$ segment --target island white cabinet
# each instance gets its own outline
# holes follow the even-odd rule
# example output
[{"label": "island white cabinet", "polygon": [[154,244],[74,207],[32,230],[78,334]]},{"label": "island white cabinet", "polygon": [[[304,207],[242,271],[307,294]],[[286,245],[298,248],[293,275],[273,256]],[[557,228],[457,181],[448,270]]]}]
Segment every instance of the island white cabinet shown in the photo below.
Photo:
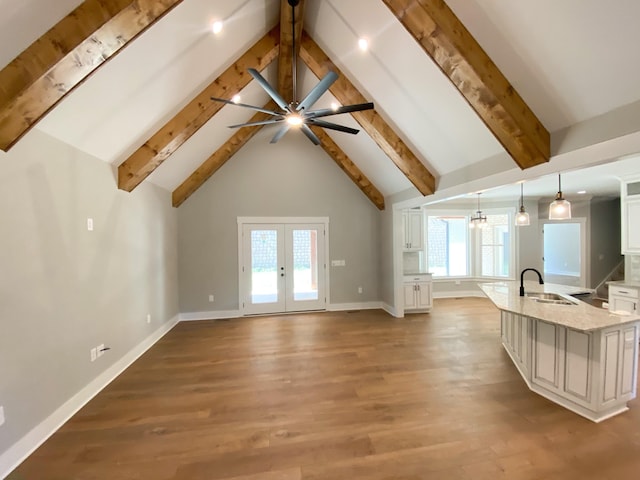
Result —
[{"label": "island white cabinet", "polygon": [[403,212],[403,230],[404,234],[403,239],[403,247],[404,251],[419,251],[424,249],[424,217],[422,209],[411,209]]},{"label": "island white cabinet", "polygon": [[432,281],[430,274],[420,274],[422,275],[409,276],[405,276],[403,285],[404,293],[404,307],[405,311],[419,311],[423,312],[428,311],[432,308]]},{"label": "island white cabinet", "polygon": [[637,315],[639,314],[640,293],[640,289],[621,285],[609,285],[609,310],[613,312],[626,312],[630,314]]},{"label": "island white cabinet", "polygon": [[576,330],[560,325],[502,310],[501,315],[502,342],[521,375],[531,390],[593,421],[598,422],[627,410],[627,402],[636,396],[637,361],[638,323],[621,325],[601,330],[586,332]]},{"label": "island white cabinet", "polygon": [[637,395],[638,341],[640,329],[640,316],[609,312],[573,298],[569,295],[585,293],[583,288],[525,282],[526,296],[520,296],[518,282],[506,282],[481,283],[482,290],[500,311],[502,344],[529,388],[534,392],[596,423],[628,410],[627,403]]},{"label": "island white cabinet", "polygon": [[622,254],[640,254],[640,178],[636,177],[623,181],[621,185],[621,224],[622,228],[621,243],[621,248]]}]

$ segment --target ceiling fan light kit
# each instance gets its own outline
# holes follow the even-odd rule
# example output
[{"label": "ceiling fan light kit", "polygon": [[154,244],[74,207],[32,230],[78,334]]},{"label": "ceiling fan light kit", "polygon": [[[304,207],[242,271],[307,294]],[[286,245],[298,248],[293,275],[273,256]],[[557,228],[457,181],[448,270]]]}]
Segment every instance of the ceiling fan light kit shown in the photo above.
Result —
[{"label": "ceiling fan light kit", "polygon": [[373,109],[375,105],[371,102],[337,107],[314,110],[310,110],[316,101],[325,93],[339,77],[335,72],[329,71],[302,101],[298,102],[296,92],[296,80],[297,75],[295,54],[296,50],[295,39],[295,8],[300,0],[287,0],[292,9],[292,26],[293,43],[292,47],[293,57],[292,61],[293,93],[293,98],[291,102],[287,102],[268,82],[258,71],[252,68],[248,69],[249,73],[275,102],[281,110],[270,110],[221,98],[211,97],[211,100],[242,107],[268,114],[272,117],[261,121],[243,123],[229,126],[229,128],[238,128],[246,126],[268,125],[276,124],[281,126],[269,143],[275,143],[283,137],[290,128],[299,128],[316,146],[321,143],[316,134],[311,130],[310,125],[351,134],[357,134],[359,130],[323,120],[320,118],[341,114]]},{"label": "ceiling fan light kit", "polygon": [[555,200],[550,204],[549,211],[549,220],[566,220],[572,218],[571,213],[571,206],[570,202],[563,198],[563,194],[561,188],[561,176],[562,175],[558,174],[558,191],[556,195]]}]

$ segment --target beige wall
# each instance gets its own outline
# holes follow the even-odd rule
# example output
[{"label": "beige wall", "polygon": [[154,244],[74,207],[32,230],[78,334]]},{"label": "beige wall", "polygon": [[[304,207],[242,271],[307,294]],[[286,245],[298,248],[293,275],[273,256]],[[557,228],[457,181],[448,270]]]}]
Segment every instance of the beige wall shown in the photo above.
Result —
[{"label": "beige wall", "polygon": [[[233,311],[238,309],[238,256],[237,217],[329,217],[329,254],[327,266],[330,270],[330,301],[334,304],[379,301],[380,242],[381,214],[377,209],[320,147],[312,145],[306,137],[291,132],[275,145],[268,143],[274,131],[266,129],[259,133],[178,209],[180,309],[181,313],[220,311]],[[345,259],[345,267],[330,267],[330,259]],[[214,295],[215,303],[207,301],[210,294]],[[363,294],[358,294],[358,286],[363,286]]]},{"label": "beige wall", "polygon": [[[146,183],[131,194],[117,190],[112,167],[34,129],[8,153],[0,153],[0,220],[2,227],[0,238],[0,405],[4,406],[6,422],[0,429],[0,455],[84,387],[162,325],[178,315],[177,278],[177,213],[170,205],[170,193]],[[102,343],[112,349],[96,362],[90,362],[90,349]],[[86,231],[87,216],[94,218],[94,232]],[[151,325],[146,322],[146,314],[151,313]]]}]

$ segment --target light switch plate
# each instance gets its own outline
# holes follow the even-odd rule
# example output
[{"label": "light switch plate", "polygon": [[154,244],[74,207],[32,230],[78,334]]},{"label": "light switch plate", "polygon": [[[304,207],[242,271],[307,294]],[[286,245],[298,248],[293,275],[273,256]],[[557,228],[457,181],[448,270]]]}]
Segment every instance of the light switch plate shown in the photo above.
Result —
[{"label": "light switch plate", "polygon": [[89,231],[93,231],[94,227],[93,219],[91,218],[87,218],[87,230]]},{"label": "light switch plate", "polygon": [[2,406],[0,406],[0,426],[4,424],[5,422],[4,407]]}]

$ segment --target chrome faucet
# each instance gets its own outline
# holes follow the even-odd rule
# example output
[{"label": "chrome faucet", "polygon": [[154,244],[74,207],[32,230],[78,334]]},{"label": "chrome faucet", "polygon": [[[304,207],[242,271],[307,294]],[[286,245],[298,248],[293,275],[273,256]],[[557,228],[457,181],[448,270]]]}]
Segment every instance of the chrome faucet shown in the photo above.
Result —
[{"label": "chrome faucet", "polygon": [[519,296],[525,296],[524,285],[523,286],[524,278],[524,273],[527,271],[534,271],[538,276],[539,280],[539,284],[544,284],[544,282],[541,273],[537,270],[533,268],[526,268],[521,272],[520,279],[520,285]]}]

